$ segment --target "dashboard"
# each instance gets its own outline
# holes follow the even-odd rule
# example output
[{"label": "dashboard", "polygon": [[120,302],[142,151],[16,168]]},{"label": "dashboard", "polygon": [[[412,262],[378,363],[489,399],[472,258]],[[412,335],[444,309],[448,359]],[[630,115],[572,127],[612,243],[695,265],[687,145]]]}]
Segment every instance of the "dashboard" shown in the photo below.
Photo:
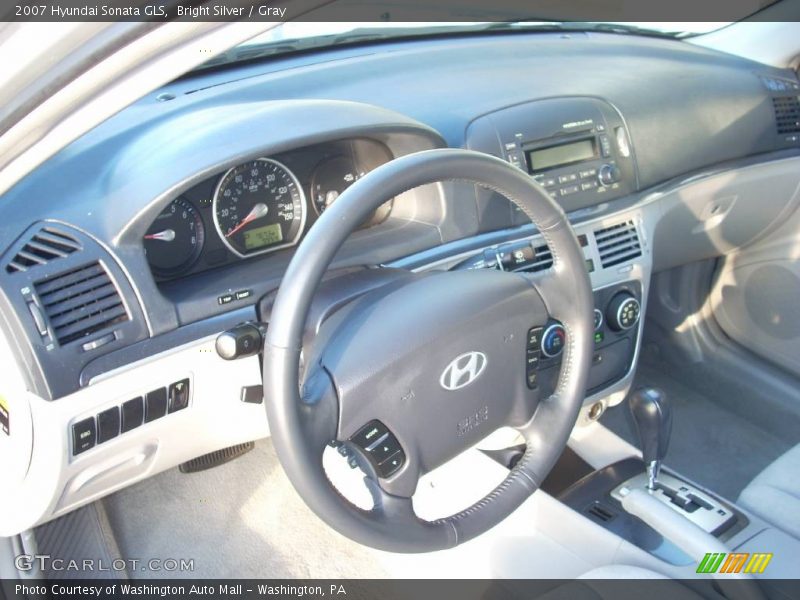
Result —
[{"label": "dashboard", "polygon": [[[362,45],[276,58],[264,62],[190,74],[139,100],[57,154],[0,198],[0,359],[12,367],[0,387],[12,436],[0,431],[0,457],[7,470],[8,493],[0,507],[0,536],[13,534],[199,455],[269,435],[260,392],[261,364],[257,353],[229,362],[216,354],[217,335],[247,321],[269,325],[271,302],[296,247],[326,208],[352,183],[372,169],[406,154],[445,147],[466,148],[500,157],[539,182],[565,210],[579,238],[595,293],[595,363],[581,420],[590,420],[624,398],[635,371],[651,273],[730,252],[765,234],[799,205],[800,171],[800,84],[795,74],[677,41],[599,33],[513,33]],[[390,197],[333,257],[331,279],[343,296],[364,269],[465,269],[546,270],[553,260],[541,235],[505,198],[465,181],[444,181]],[[542,336],[540,360],[529,371],[529,384],[547,389],[559,360],[559,329],[554,323]]]}]

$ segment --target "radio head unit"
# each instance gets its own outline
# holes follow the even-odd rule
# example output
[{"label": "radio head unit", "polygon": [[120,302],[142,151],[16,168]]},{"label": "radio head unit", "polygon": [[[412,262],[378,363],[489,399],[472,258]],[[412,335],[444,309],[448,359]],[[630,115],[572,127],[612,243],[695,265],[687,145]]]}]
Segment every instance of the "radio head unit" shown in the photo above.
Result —
[{"label": "radio head unit", "polygon": [[[621,116],[610,104],[596,98],[580,97],[566,97],[537,101],[502,109],[473,121],[467,133],[467,144],[469,148],[496,155],[531,175],[569,212],[629,194],[637,190],[635,162],[627,130]],[[514,224],[526,222],[525,215],[515,214],[511,218]]]}]

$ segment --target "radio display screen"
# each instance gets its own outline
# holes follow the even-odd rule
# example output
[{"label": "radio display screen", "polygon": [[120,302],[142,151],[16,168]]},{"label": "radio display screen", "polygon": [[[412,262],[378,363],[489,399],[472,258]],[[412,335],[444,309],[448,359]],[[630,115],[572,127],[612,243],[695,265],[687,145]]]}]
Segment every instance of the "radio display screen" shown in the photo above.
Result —
[{"label": "radio display screen", "polygon": [[530,172],[535,172],[559,166],[591,159],[596,157],[595,138],[588,138],[582,140],[549,147],[530,150],[525,152]]}]

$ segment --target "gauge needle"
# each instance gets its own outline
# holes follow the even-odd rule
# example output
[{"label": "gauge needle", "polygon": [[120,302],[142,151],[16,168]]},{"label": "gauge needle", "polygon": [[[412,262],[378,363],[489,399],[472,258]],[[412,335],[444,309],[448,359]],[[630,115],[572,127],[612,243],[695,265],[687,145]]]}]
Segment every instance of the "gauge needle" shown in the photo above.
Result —
[{"label": "gauge needle", "polygon": [[162,231],[157,233],[145,235],[143,239],[152,240],[158,240],[168,242],[170,242],[174,240],[176,236],[175,231],[171,229],[166,229]]},{"label": "gauge needle", "polygon": [[230,237],[250,222],[263,217],[267,215],[268,211],[268,206],[263,203],[258,203],[253,207],[248,215],[239,223],[226,234],[226,237]]}]

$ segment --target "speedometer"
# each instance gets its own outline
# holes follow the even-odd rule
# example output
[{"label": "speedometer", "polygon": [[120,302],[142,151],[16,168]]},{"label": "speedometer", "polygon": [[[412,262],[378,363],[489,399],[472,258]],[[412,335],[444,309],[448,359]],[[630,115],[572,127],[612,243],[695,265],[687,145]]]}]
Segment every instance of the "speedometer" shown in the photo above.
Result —
[{"label": "speedometer", "polygon": [[240,256],[247,256],[271,251],[290,246],[297,242],[302,233],[306,218],[306,201],[301,187],[296,177],[287,167],[272,159],[261,158],[232,168],[222,177],[216,189],[213,200],[213,212],[216,228],[222,240],[231,251]]}]

